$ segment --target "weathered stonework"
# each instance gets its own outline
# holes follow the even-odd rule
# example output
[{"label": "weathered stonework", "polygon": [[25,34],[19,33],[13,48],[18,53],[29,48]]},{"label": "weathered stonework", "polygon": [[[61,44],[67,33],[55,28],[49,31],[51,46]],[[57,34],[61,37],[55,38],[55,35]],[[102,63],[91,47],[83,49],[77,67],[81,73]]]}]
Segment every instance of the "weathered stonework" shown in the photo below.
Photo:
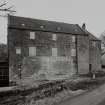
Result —
[{"label": "weathered stonework", "polygon": [[[66,75],[70,76],[70,75],[78,73],[81,74],[87,74],[89,71],[89,64],[92,63],[92,66],[95,61],[96,58],[98,63],[95,63],[94,67],[99,67],[98,69],[94,68],[94,70],[98,70],[100,68],[98,59],[100,58],[100,48],[99,50],[97,45],[95,50],[94,48],[94,50],[90,47],[91,43],[89,37],[89,35],[77,25],[62,23],[46,21],[42,20],[38,20],[26,18],[19,17],[9,16],[8,33],[9,56],[9,62],[10,68],[12,68],[14,72],[18,74],[19,73],[18,66],[20,63],[22,66],[22,76],[30,76],[34,74],[40,75],[55,75],[59,76],[60,75]],[[35,52],[35,56],[31,57],[29,53],[30,47],[34,47],[36,48],[32,50]],[[35,34],[35,39],[30,39],[30,33],[34,32]],[[98,55],[95,57],[92,56],[95,51]],[[16,48],[21,49],[17,52],[21,54],[16,54]],[[57,34],[55,35],[53,40],[53,34]],[[55,50],[55,52],[52,51]]]},{"label": "weathered stonework", "polygon": [[77,39],[78,40],[77,43],[77,57],[78,61],[77,59],[78,65],[78,73],[83,74],[85,74],[89,72],[89,37],[87,36],[78,36]]},{"label": "weathered stonework", "polygon": [[100,71],[101,69],[101,41],[99,40],[90,40],[89,50],[90,52],[89,51],[90,57],[89,55],[90,62],[90,67],[91,65],[90,70],[90,71],[95,72],[96,71]]},{"label": "weathered stonework", "polygon": [[[74,58],[75,58],[76,60],[76,56],[73,58],[71,55],[71,49],[75,48],[75,43],[72,43],[71,39],[72,35],[66,34],[56,34],[57,36],[57,40],[55,41],[52,40],[52,34],[54,33],[48,32],[42,32],[36,31],[36,39],[34,40],[30,40],[29,35],[29,33],[30,31],[25,30],[27,31],[14,30],[10,29],[9,32],[12,33],[9,38],[9,46],[11,46],[9,50],[10,66],[13,65],[14,65],[15,69],[18,72],[17,68],[19,63],[22,63],[24,58],[28,58],[27,57],[30,59],[33,58],[36,63],[34,64],[41,66],[35,69],[39,69],[39,71],[44,73],[45,72],[50,72],[58,74],[68,74],[70,75],[76,73],[77,69],[75,62],[73,62]],[[36,57],[29,57],[29,47],[32,46],[36,46]],[[57,48],[57,56],[52,57],[52,48]],[[20,55],[17,55],[16,52],[16,48],[18,47],[22,48],[20,49],[22,50]],[[17,34],[15,38],[15,33]]]}]

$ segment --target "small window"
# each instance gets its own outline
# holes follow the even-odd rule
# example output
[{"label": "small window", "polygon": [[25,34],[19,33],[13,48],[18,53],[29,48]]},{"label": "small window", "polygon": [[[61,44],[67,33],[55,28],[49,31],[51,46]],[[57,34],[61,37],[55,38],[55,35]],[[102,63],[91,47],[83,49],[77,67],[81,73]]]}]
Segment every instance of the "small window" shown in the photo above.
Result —
[{"label": "small window", "polygon": [[25,26],[24,22],[23,24],[20,25]]},{"label": "small window", "polygon": [[30,32],[30,39],[35,39],[35,32]]},{"label": "small window", "polygon": [[16,48],[16,54],[21,54],[21,48]]},{"label": "small window", "polygon": [[29,47],[29,56],[36,56],[36,47]]},{"label": "small window", "polygon": [[41,26],[39,27],[43,29],[44,27],[45,26]]},{"label": "small window", "polygon": [[57,40],[57,38],[56,34],[52,34],[52,40]]},{"label": "small window", "polygon": [[61,28],[59,27],[57,27],[57,30],[61,30]]},{"label": "small window", "polygon": [[92,43],[93,48],[94,47],[96,46],[96,42],[94,40]]},{"label": "small window", "polygon": [[52,48],[52,56],[57,56],[57,48]]},{"label": "small window", "polygon": [[71,49],[71,56],[76,56],[76,49]]},{"label": "small window", "polygon": [[72,42],[76,42],[76,37],[74,36],[72,36]]},{"label": "small window", "polygon": [[75,29],[75,33],[76,32],[79,30]]}]

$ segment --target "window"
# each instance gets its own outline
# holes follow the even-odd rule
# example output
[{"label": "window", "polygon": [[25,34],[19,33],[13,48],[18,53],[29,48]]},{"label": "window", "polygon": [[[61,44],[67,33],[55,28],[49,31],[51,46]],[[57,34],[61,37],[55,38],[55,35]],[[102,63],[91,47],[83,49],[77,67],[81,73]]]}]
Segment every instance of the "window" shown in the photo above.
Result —
[{"label": "window", "polygon": [[72,36],[72,42],[76,42],[76,37],[74,36]]},{"label": "window", "polygon": [[21,48],[16,48],[16,54],[21,54]]},{"label": "window", "polygon": [[39,27],[43,29],[44,27],[45,26],[41,26]]},{"label": "window", "polygon": [[56,34],[52,34],[52,40],[57,40],[57,38]]},{"label": "window", "polygon": [[52,48],[52,56],[57,56],[57,48]]},{"label": "window", "polygon": [[94,47],[96,46],[96,42],[94,40],[92,43],[93,48]]},{"label": "window", "polygon": [[23,24],[20,25],[25,26],[24,22]]},{"label": "window", "polygon": [[59,27],[57,27],[57,30],[61,30],[61,28]]},{"label": "window", "polygon": [[30,32],[30,39],[35,39],[35,32]]},{"label": "window", "polygon": [[29,56],[36,56],[36,47],[29,47]]},{"label": "window", "polygon": [[71,49],[71,56],[76,56],[76,49]]}]

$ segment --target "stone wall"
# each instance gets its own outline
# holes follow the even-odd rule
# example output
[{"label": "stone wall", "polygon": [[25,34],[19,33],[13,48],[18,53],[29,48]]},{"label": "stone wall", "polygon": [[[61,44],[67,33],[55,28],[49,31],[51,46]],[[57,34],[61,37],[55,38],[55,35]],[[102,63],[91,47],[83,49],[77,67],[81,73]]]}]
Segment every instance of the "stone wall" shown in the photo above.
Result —
[{"label": "stone wall", "polygon": [[90,48],[89,46],[90,50],[89,48],[90,53],[89,51],[90,56],[89,60],[91,65],[91,71],[94,72],[92,71],[97,71],[101,70],[101,42],[98,40],[90,40]]},{"label": "stone wall", "polygon": [[78,36],[77,39],[77,52],[78,66],[78,73],[81,74],[85,74],[89,72],[89,39],[88,35],[83,35],[85,36]]},{"label": "stone wall", "polygon": [[[23,69],[27,71],[28,70],[33,72],[33,70],[37,73],[42,73],[42,72],[46,74],[50,73],[54,74],[53,73],[58,75],[62,74],[62,75],[66,74],[71,75],[76,73],[77,71],[77,66],[76,55],[72,56],[71,51],[71,50],[75,48],[76,44],[75,42],[72,42],[72,36],[74,36],[76,35],[66,34],[57,33],[56,32],[57,38],[57,40],[52,40],[52,35],[56,33],[49,32],[35,31],[35,38],[34,40],[30,39],[30,30],[23,30],[13,29],[9,29],[8,33],[9,51],[9,58],[10,68],[12,67],[13,71],[17,73],[19,72],[18,69],[18,64],[21,63],[23,64],[24,61],[24,65],[26,65],[25,69]],[[32,47],[30,46],[35,46],[36,48],[36,55],[37,56],[29,58],[29,47]],[[23,59],[30,59],[29,61],[31,62],[33,58],[33,65],[35,65],[34,68],[29,68],[30,67],[25,64],[27,60],[26,61]],[[57,56],[53,57],[52,54],[52,48],[57,48]],[[21,54],[16,54],[16,48],[19,48],[17,47],[21,48]],[[23,75],[27,75],[27,73],[23,72]],[[29,69],[26,69],[26,67],[28,68]],[[32,70],[29,70],[30,69]]]}]

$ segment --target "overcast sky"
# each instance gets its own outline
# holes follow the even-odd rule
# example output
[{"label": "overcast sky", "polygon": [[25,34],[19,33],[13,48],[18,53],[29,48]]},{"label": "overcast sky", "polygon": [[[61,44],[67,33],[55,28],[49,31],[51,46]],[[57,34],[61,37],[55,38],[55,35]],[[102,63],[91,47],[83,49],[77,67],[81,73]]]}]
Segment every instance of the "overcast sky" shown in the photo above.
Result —
[{"label": "overcast sky", "polygon": [[[10,5],[14,5],[16,10],[17,11],[15,15],[20,16],[29,17],[39,19],[44,19],[49,20],[58,21],[75,24],[79,24],[81,26],[83,22],[85,22],[88,30],[94,34],[94,35],[99,36],[105,29],[105,0],[10,0],[10,1],[8,0],[9,4]],[[6,36],[7,34],[6,27],[7,21],[6,23],[6,18],[0,17],[0,42],[6,42]],[[0,0],[1,2],[4,0]],[[2,14],[1,11],[0,14]]]}]

